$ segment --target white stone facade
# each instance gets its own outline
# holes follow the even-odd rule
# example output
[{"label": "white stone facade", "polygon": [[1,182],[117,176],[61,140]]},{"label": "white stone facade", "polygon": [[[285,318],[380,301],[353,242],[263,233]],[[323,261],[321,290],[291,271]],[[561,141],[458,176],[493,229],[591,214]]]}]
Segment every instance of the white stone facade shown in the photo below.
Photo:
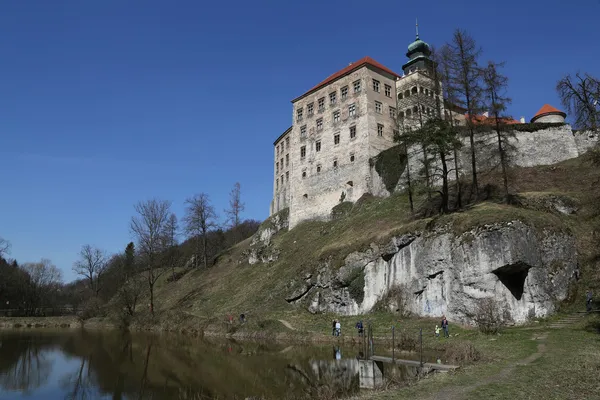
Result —
[{"label": "white stone facade", "polygon": [[[323,86],[307,93],[293,102],[293,124],[290,130],[275,143],[275,153],[280,152],[274,168],[284,160],[283,183],[281,169],[274,185],[275,191],[271,214],[289,205],[291,228],[302,220],[329,217],[331,209],[342,200],[355,201],[365,193],[371,193],[369,158],[394,145],[395,114],[396,110],[396,75],[380,69],[369,63],[357,64],[356,68]],[[284,144],[288,137],[290,142],[289,151]],[[290,161],[289,169],[286,160],[288,153]],[[281,146],[285,153],[282,157]],[[289,182],[286,177],[289,170]]]}]

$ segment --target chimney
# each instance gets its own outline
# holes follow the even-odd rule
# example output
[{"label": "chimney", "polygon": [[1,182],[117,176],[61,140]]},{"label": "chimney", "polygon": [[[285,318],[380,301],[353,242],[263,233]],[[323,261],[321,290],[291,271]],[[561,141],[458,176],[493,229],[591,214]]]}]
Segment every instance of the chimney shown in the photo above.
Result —
[{"label": "chimney", "polygon": [[524,124],[525,122],[525,118],[523,116],[520,118],[520,122]]}]

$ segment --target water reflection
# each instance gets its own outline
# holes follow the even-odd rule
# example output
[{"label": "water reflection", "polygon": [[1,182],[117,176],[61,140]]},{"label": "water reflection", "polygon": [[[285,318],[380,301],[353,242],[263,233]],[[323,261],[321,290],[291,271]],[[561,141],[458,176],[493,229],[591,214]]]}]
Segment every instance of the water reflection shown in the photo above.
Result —
[{"label": "water reflection", "polygon": [[363,387],[358,349],[335,346],[299,346],[211,341],[207,341],[175,335],[141,335],[117,332],[105,333],[84,331],[64,332],[23,331],[0,333],[0,399],[139,399],[302,399],[343,397],[354,393]]}]

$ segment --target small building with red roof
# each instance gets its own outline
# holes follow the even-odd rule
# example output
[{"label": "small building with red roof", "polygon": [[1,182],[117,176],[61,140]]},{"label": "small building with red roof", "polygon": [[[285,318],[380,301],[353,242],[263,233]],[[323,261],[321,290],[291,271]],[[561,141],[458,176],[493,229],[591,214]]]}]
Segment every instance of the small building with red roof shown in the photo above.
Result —
[{"label": "small building with red roof", "polygon": [[565,123],[566,113],[563,112],[552,106],[548,104],[544,104],[540,110],[533,116],[530,122],[533,123]]}]

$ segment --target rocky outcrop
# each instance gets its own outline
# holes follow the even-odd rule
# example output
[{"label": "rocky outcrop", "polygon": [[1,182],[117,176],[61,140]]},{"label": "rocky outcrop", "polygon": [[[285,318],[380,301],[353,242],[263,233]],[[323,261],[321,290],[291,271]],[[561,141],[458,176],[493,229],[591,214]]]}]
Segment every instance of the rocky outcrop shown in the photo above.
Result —
[{"label": "rocky outcrop", "polygon": [[272,239],[278,232],[289,229],[289,213],[288,209],[285,209],[267,219],[259,228],[257,232],[253,235],[249,251],[244,253],[242,257],[246,258],[251,266],[259,262],[268,263],[276,261],[279,255],[279,250],[272,246]]},{"label": "rocky outcrop", "polygon": [[365,251],[348,255],[343,266],[334,272],[326,262],[322,264],[317,273],[297,282],[290,282],[290,295],[285,299],[289,302],[303,304],[313,313],[328,312],[350,315],[371,311],[391,293],[403,297],[402,301],[409,312],[422,316],[438,317],[445,315],[452,320],[468,323],[479,299],[494,298],[515,323],[523,322],[532,317],[544,317],[553,312],[557,303],[567,298],[569,284],[578,264],[574,237],[568,231],[540,230],[519,221],[503,223],[482,226],[458,236],[448,227],[425,233],[419,232],[392,238],[385,246],[373,245]]}]

